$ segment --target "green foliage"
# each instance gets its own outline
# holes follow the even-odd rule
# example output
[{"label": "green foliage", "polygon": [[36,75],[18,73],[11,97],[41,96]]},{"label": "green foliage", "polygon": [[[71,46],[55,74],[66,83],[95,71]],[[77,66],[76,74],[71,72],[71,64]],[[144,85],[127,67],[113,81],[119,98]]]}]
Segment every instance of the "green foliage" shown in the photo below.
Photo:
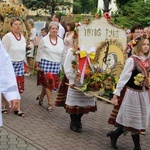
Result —
[{"label": "green foliage", "polygon": [[60,82],[61,82],[65,75],[64,71],[62,70],[61,69],[59,76],[59,78]]},{"label": "green foliage", "polygon": [[61,16],[65,16],[67,15],[61,12],[57,12],[56,14],[60,14]]},{"label": "green foliage", "polygon": [[74,22],[79,22],[83,20],[83,19],[82,15],[79,14],[75,16],[77,17],[74,18]]},{"label": "green foliage", "polygon": [[96,7],[91,10],[91,14],[94,15],[97,13],[97,8]]},{"label": "green foliage", "polygon": [[81,10],[82,6],[80,2],[80,0],[75,0],[73,4],[73,12],[74,14],[78,14],[82,13],[82,8]]},{"label": "green foliage", "polygon": [[118,8],[118,10],[112,17],[112,18],[114,22],[115,23],[121,26],[123,25],[123,26],[127,28],[131,28],[134,24],[139,23],[143,25],[144,27],[146,26],[150,26],[150,0],[147,0],[145,4],[144,0],[139,0],[137,1],[133,0],[129,0],[127,1],[120,1],[120,8]]},{"label": "green foliage", "polygon": [[[134,24],[139,23],[140,23],[144,26],[150,26],[150,0],[146,0],[146,4],[144,1],[145,0],[116,0],[116,3],[118,7],[118,11],[113,13],[111,17],[112,19],[111,21],[120,26],[122,26],[126,28],[131,28]],[[98,0],[74,0],[73,4],[69,3],[70,2],[65,2],[65,0],[24,0],[24,4],[26,4],[27,8],[29,8],[33,10],[38,10],[36,9],[41,8],[47,11],[51,12],[51,15],[56,10],[60,12],[59,7],[60,6],[64,7],[73,5],[73,13],[76,14],[80,14],[85,13],[83,14],[90,13],[95,14],[97,10],[96,10],[98,2]],[[83,19],[80,17],[82,16],[77,16],[75,19],[76,22],[78,22]]]},{"label": "green foliage", "polygon": [[118,7],[120,7],[124,5],[131,0],[116,0],[116,5],[117,3]]},{"label": "green foliage", "polygon": [[46,10],[50,10],[48,11],[51,12],[52,15],[55,11],[56,10],[60,11],[59,10],[59,6],[65,7],[70,6],[73,4],[67,1],[61,0],[24,0],[24,5],[25,3],[26,7],[32,10],[43,9],[46,11]]},{"label": "green foliage", "polygon": [[73,7],[74,5],[73,12],[73,13],[77,14],[82,13],[89,13],[93,12],[94,9],[97,8],[98,0],[74,0],[74,4]]}]

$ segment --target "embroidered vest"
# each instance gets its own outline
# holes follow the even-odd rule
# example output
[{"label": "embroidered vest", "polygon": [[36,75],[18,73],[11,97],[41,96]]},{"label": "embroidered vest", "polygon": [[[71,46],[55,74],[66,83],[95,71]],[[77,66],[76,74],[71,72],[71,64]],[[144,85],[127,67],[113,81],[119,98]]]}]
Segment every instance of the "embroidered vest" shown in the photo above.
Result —
[{"label": "embroidered vest", "polygon": [[[131,56],[133,58],[134,62],[134,67],[132,73],[132,74],[129,80],[126,84],[126,86],[132,88],[136,90],[142,90],[143,86],[147,89],[148,89],[148,79],[147,79],[150,69],[150,59],[149,57],[146,61],[145,59],[145,63],[149,64],[145,67],[141,62],[140,64],[140,61],[137,57]],[[135,80],[134,78],[137,74],[141,73],[145,76],[143,77],[145,77],[143,82],[141,86],[135,85],[134,80]]]}]

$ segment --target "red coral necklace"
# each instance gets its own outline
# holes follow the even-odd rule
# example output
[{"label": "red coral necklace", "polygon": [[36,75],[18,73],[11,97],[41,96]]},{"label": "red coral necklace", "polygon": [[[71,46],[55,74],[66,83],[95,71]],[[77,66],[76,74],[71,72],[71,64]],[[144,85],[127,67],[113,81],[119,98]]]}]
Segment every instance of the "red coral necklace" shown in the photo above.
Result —
[{"label": "red coral necklace", "polygon": [[12,33],[16,39],[16,40],[20,41],[21,39],[21,34],[19,34],[19,39],[12,31]]},{"label": "red coral necklace", "polygon": [[56,42],[54,44],[52,41],[51,36],[49,36],[50,42],[52,45],[56,46],[57,44],[57,36],[56,38]]}]

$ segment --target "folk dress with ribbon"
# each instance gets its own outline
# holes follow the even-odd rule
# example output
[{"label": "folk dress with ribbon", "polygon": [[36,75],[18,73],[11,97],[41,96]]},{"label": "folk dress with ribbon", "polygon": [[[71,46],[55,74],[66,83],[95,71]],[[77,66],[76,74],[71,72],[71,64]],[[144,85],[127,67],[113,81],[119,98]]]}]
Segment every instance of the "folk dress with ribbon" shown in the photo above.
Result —
[{"label": "folk dress with ribbon", "polygon": [[[69,86],[68,90],[66,102],[66,112],[70,114],[76,114],[80,113],[84,114],[89,112],[91,111],[93,112],[97,110],[96,103],[96,101],[94,97],[93,96],[89,97],[85,96],[86,95],[82,92],[78,90],[74,89],[70,87]],[[68,77],[69,83],[70,84],[75,84],[75,86],[80,87],[84,86],[83,85],[80,81],[80,80],[77,76],[77,72],[76,72],[79,68],[82,75],[82,70],[87,63],[88,57],[87,59],[87,54],[85,58],[85,59],[82,60],[82,62],[80,62],[80,52],[77,52],[77,54],[74,54],[74,50],[71,48],[70,48],[67,53],[67,55],[64,64],[64,69],[67,79]],[[78,61],[79,65],[80,63],[81,65],[77,70],[73,68],[72,65],[72,61],[74,61],[76,60],[79,55]],[[81,52],[81,56],[82,55],[83,53]],[[82,56],[81,60],[83,58]]]}]

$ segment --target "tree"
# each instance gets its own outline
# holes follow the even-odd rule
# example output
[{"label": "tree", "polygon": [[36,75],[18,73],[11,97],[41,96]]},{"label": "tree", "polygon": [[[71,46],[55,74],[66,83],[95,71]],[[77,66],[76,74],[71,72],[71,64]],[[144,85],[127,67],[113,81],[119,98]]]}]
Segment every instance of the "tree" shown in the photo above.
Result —
[{"label": "tree", "polygon": [[26,7],[32,10],[43,9],[46,11],[48,10],[50,13],[51,14],[52,14],[56,11],[54,10],[59,10],[60,5],[61,7],[70,8],[68,7],[72,5],[73,4],[68,1],[60,0],[24,0],[24,5],[25,3]]},{"label": "tree", "polygon": [[131,28],[134,24],[139,23],[143,25],[144,27],[149,26],[150,26],[150,16],[149,18],[150,12],[150,0],[147,0],[145,4],[144,0],[137,0],[139,1],[131,0],[127,0],[129,1],[124,4],[125,5],[120,5],[120,9],[118,9],[118,10],[112,17],[114,22],[119,25],[122,26],[123,26],[127,28]]},{"label": "tree", "polygon": [[131,0],[116,0],[116,3],[118,7],[119,8],[124,5]]},{"label": "tree", "polygon": [[98,0],[74,0],[74,4],[73,13],[77,14],[82,13],[90,13],[94,10],[93,9],[97,10],[97,8]]}]

